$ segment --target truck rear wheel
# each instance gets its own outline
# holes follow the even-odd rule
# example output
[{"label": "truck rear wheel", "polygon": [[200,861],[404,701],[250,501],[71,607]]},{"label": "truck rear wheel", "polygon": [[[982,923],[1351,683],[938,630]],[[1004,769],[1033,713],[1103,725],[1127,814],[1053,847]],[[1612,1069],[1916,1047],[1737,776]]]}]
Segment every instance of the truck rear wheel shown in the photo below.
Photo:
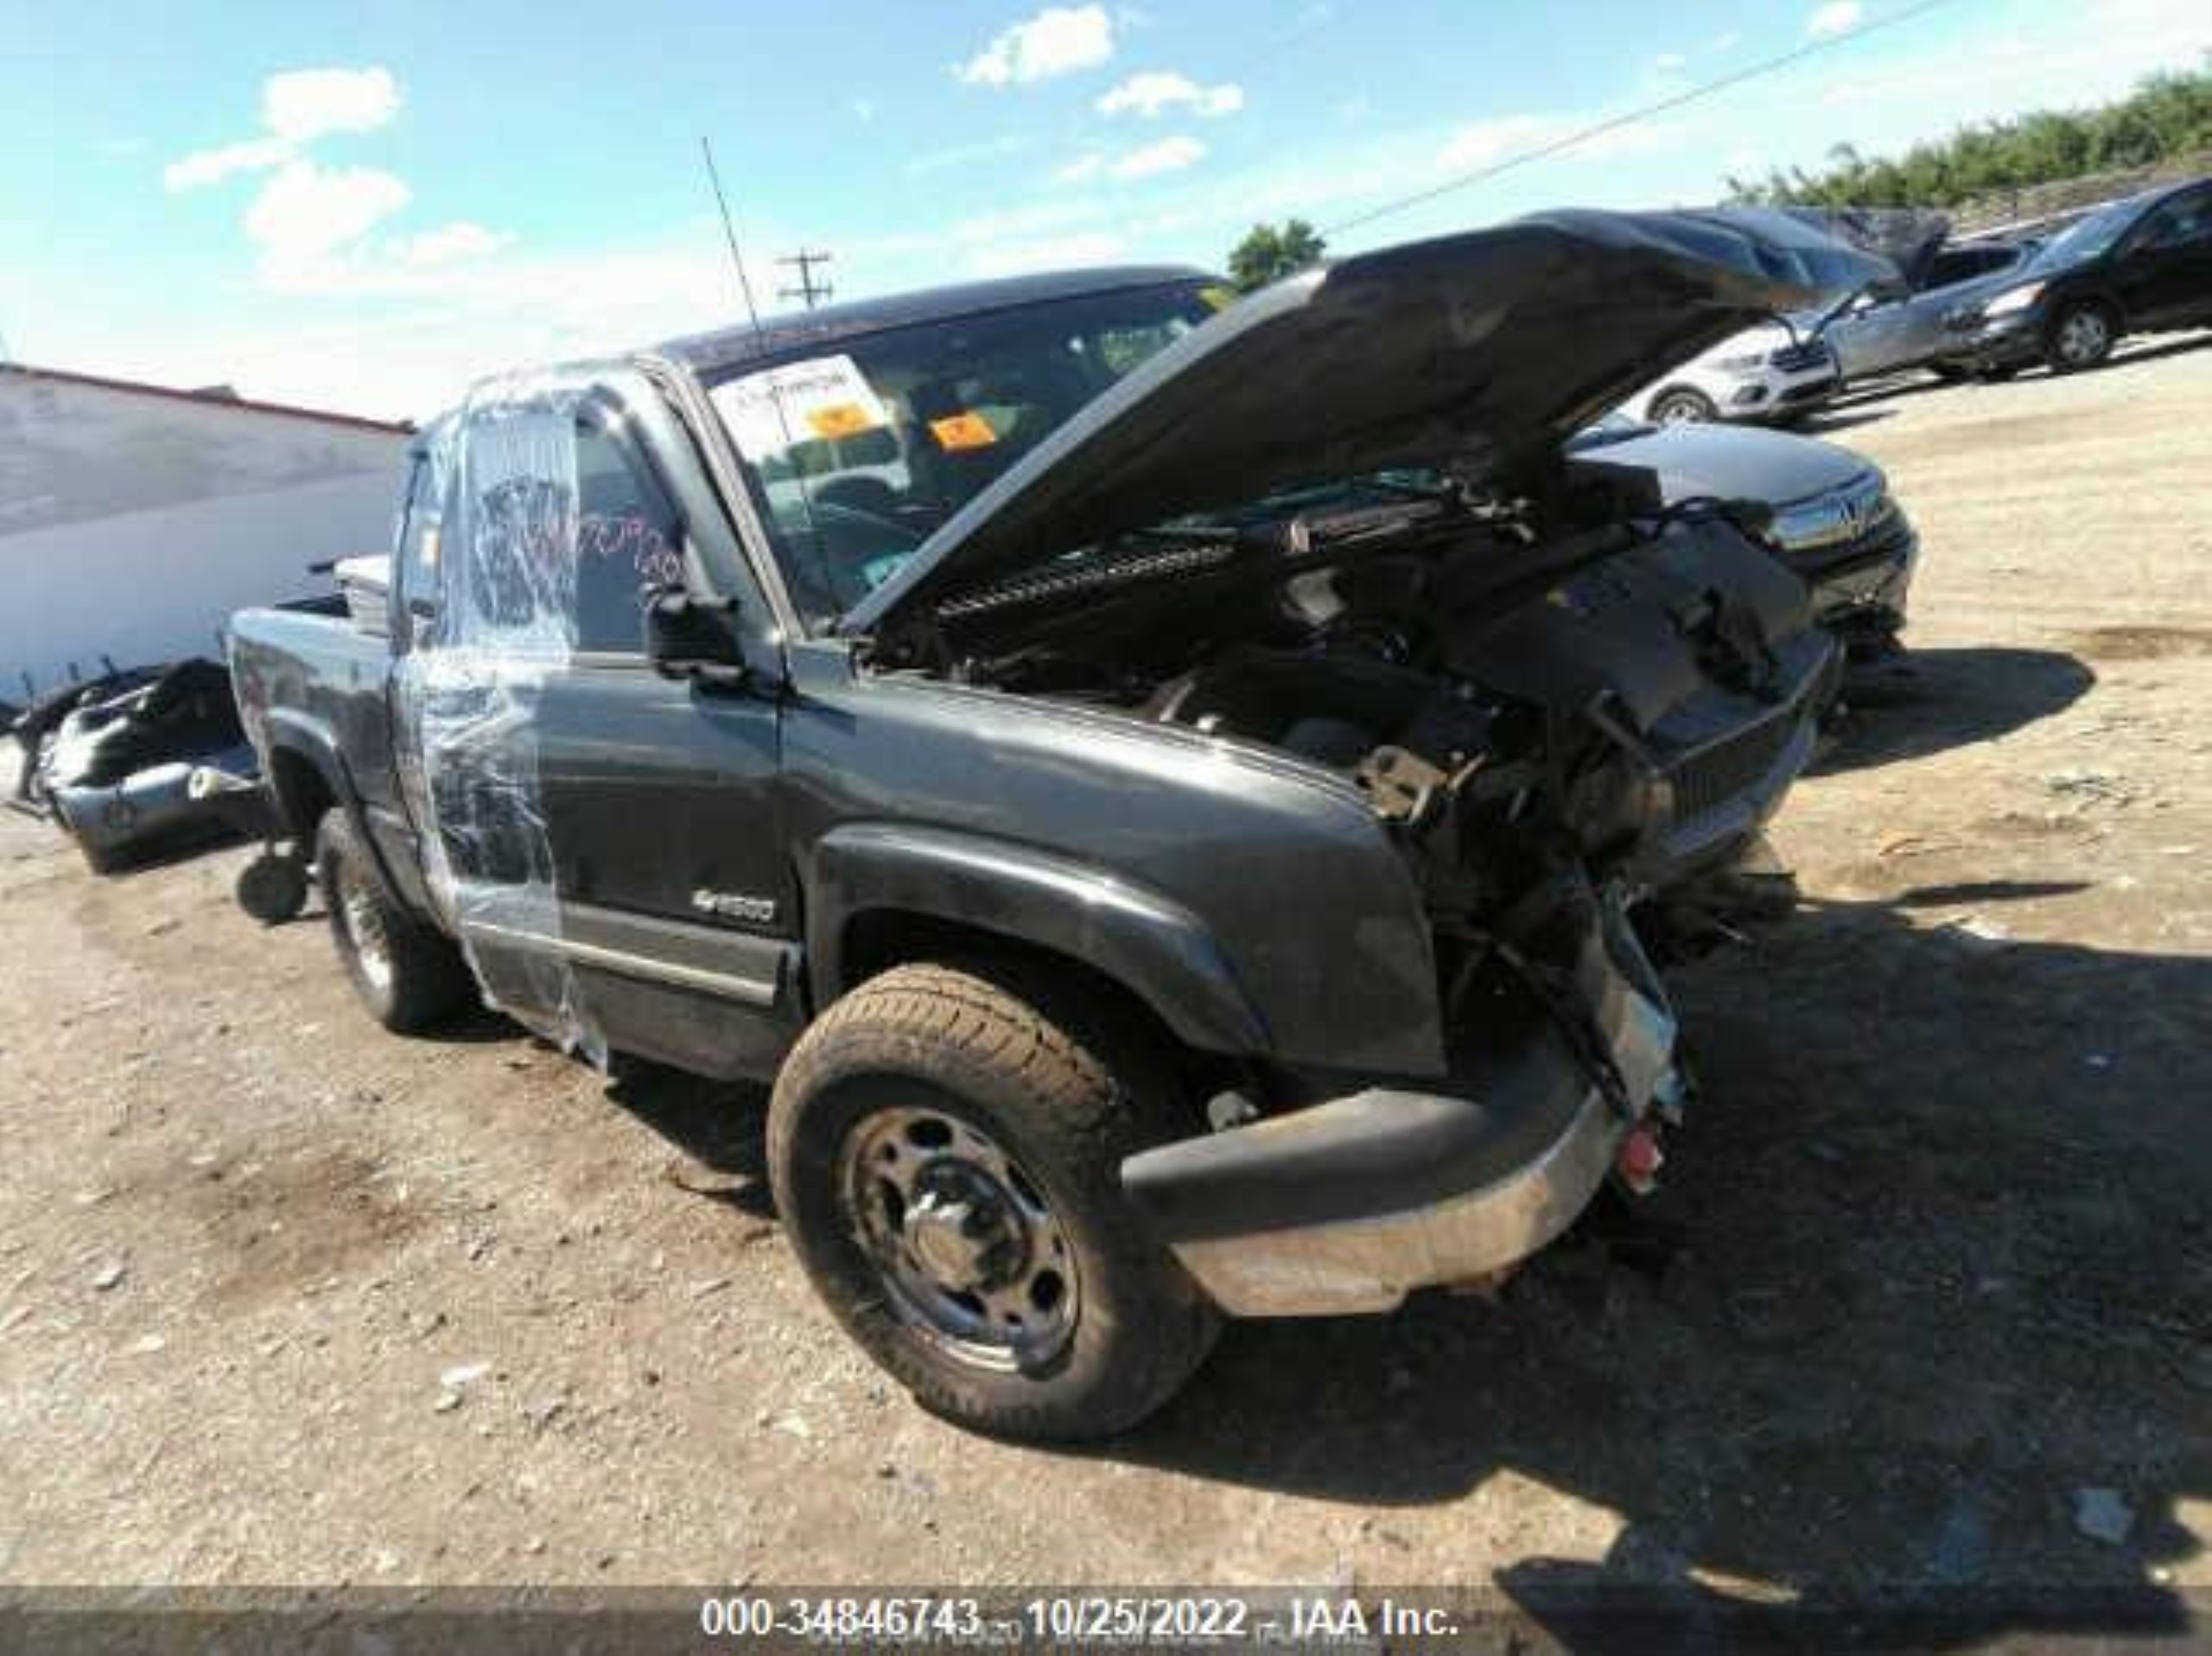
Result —
[{"label": "truck rear wheel", "polygon": [[1191,1133],[1167,1071],[1137,1039],[1046,984],[998,969],[915,965],[896,968],[853,990],[822,1016],[792,1051],[775,1086],[767,1130],[771,1177],[785,1228],[814,1286],[846,1330],[926,1408],[966,1426],[1017,1438],[1065,1440],[1108,1436],[1135,1424],[1177,1392],[1211,1349],[1219,1314],[1166,1249],[1145,1234],[1119,1183],[1124,1157]]},{"label": "truck rear wheel", "polygon": [[458,950],[446,937],[419,922],[391,900],[345,812],[334,809],[323,815],[316,834],[316,879],[323,895],[338,954],[363,1003],[380,1023],[395,1033],[420,1033],[465,1010],[474,1001],[472,973]]}]

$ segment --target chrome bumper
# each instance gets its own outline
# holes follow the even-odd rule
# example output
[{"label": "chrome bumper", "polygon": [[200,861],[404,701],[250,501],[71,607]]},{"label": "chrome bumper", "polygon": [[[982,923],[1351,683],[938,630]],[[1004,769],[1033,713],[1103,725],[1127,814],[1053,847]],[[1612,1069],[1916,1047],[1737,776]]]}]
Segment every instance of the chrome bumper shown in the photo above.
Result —
[{"label": "chrome bumper", "polygon": [[1222,1309],[1243,1317],[1385,1312],[1415,1288],[1480,1280],[1537,1252],[1574,1221],[1612,1169],[1624,1137],[1651,1106],[1677,1103],[1683,1088],[1674,1061],[1675,1024],[1649,968],[1616,915],[1610,945],[1593,933],[1574,969],[1576,997],[1588,1018],[1585,1041],[1576,1041],[1548,1011],[1520,1022],[1510,1048],[1484,1052],[1470,1087],[1445,1093],[1376,1087],[1237,1129],[1142,1153],[1122,1164],[1123,1185],[1145,1220]]}]

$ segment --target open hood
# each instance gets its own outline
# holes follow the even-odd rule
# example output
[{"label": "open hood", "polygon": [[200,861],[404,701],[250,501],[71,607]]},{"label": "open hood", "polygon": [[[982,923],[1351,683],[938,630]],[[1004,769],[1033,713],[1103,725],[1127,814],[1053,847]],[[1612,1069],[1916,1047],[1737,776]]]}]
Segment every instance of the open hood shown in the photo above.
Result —
[{"label": "open hood", "polygon": [[941,600],[1119,532],[1248,501],[1279,489],[1391,468],[1436,465],[1505,481],[1550,464],[1567,438],[1670,362],[1681,361],[1774,312],[1816,305],[1895,273],[1888,262],[1771,210],[1722,209],[1669,213],[1548,213],[1500,226],[1358,255],[1284,281],[1236,303],[1142,366],[1059,428],[931,536],[894,576],[846,615],[840,630],[861,634],[918,615]]}]

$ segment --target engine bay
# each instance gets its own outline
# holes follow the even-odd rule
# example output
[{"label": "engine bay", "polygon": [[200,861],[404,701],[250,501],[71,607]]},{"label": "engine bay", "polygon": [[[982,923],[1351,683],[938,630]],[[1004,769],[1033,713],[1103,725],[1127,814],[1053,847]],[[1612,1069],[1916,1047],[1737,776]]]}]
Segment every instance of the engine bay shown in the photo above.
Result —
[{"label": "engine bay", "polygon": [[1015,693],[1069,700],[1278,750],[1350,777],[1414,851],[1433,908],[1477,913],[1526,888],[1533,866],[1569,857],[1600,875],[1623,869],[1646,886],[1664,882],[1690,817],[1751,817],[1771,775],[1809,747],[1810,710],[1833,654],[1800,583],[1732,520],[1716,513],[1633,524],[1618,519],[1548,538],[1517,515],[1486,519],[1439,505],[1402,503],[1294,521],[1257,551],[1251,538],[1169,542],[953,601],[939,612],[963,678]]}]

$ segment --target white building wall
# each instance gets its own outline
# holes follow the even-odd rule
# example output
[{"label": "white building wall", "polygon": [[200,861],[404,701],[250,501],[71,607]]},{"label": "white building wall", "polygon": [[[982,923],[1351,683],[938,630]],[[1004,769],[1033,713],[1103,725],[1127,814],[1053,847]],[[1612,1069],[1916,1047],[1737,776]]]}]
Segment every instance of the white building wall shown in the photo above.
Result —
[{"label": "white building wall", "polygon": [[309,574],[310,564],[387,550],[404,462],[404,434],[262,411],[247,405],[132,392],[0,372],[0,698],[16,701],[100,669],[103,655],[121,667],[216,653],[218,631],[236,609],[332,591],[329,576]]}]

